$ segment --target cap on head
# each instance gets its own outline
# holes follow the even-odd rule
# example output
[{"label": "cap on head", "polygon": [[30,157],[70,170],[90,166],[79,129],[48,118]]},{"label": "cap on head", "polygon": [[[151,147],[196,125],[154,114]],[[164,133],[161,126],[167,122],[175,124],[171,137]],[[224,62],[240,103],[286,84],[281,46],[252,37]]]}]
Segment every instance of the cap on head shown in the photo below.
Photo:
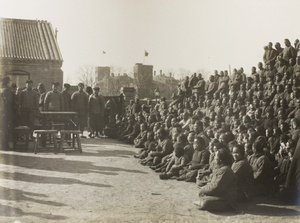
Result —
[{"label": "cap on head", "polygon": [[101,89],[97,86],[95,86],[94,85],[93,90],[99,90]]},{"label": "cap on head", "polygon": [[10,77],[8,76],[6,76],[2,78],[2,83],[3,85],[7,85],[10,81]]},{"label": "cap on head", "polygon": [[53,82],[52,85],[57,86],[55,87],[59,86],[59,82]]},{"label": "cap on head", "polygon": [[30,84],[31,83],[32,85],[33,81],[29,79],[29,80],[26,81],[26,84]]},{"label": "cap on head", "polygon": [[37,88],[40,89],[46,90],[45,89],[45,85],[43,83],[39,83]]},{"label": "cap on head", "polygon": [[84,87],[84,84],[83,83],[79,83],[78,86]]},{"label": "cap on head", "polygon": [[70,84],[66,83],[63,85],[66,89],[68,89],[72,86]]}]

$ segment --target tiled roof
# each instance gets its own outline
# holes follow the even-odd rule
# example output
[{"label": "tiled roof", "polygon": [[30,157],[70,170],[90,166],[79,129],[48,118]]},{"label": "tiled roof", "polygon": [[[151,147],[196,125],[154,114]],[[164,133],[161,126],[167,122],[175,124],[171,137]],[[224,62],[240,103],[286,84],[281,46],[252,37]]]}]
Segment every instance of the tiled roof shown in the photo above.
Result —
[{"label": "tiled roof", "polygon": [[0,59],[17,59],[24,60],[53,61],[62,62],[63,60],[55,36],[51,23],[46,21],[32,20],[10,19],[4,18],[0,18]]}]

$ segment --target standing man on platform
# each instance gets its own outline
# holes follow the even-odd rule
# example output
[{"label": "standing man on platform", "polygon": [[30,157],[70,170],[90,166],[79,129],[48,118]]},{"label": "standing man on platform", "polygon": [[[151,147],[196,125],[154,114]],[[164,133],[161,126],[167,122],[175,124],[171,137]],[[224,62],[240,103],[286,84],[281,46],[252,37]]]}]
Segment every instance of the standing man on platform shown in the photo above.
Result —
[{"label": "standing man on platform", "polygon": [[63,97],[61,92],[59,92],[57,88],[58,88],[59,84],[58,82],[54,82],[52,85],[52,91],[47,92],[46,97],[45,95],[44,110],[47,111],[63,111],[64,109]]},{"label": "standing man on platform", "polygon": [[78,113],[78,119],[77,123],[81,132],[81,138],[87,138],[83,134],[84,129],[87,125],[88,104],[88,97],[87,93],[83,91],[84,87],[84,85],[83,83],[79,83],[78,86],[78,91],[74,92],[71,97],[71,107],[73,111]]},{"label": "standing man on platform", "polygon": [[272,48],[272,42],[269,42],[266,50],[263,56],[263,59],[265,63],[265,65],[270,65],[272,69],[274,67],[276,58],[277,56],[277,52],[276,50]]},{"label": "standing man on platform", "polygon": [[205,81],[202,77],[202,75],[200,72],[197,79],[198,80],[196,84],[192,87],[192,92],[195,97],[198,102],[200,98],[202,100],[204,99],[205,91]]},{"label": "standing man on platform", "polygon": [[287,64],[289,60],[290,59],[292,58],[295,62],[296,56],[296,52],[294,48],[292,46],[289,40],[290,39],[286,39],[284,40],[285,46],[285,47],[280,55],[282,58],[283,59],[284,59]]},{"label": "standing man on platform", "polygon": [[19,98],[20,111],[21,123],[22,126],[27,126],[30,128],[31,132],[30,136],[32,140],[33,139],[32,132],[33,134],[35,117],[38,113],[39,103],[39,97],[37,92],[32,89],[33,84],[33,80],[27,80],[26,83],[26,88],[20,93]]},{"label": "standing man on platform", "polygon": [[93,92],[89,97],[88,104],[90,119],[90,123],[89,123],[92,130],[91,138],[95,137],[99,137],[102,134],[104,126],[104,115],[105,105],[105,101],[102,95],[99,94],[100,87],[95,87],[93,88]]}]

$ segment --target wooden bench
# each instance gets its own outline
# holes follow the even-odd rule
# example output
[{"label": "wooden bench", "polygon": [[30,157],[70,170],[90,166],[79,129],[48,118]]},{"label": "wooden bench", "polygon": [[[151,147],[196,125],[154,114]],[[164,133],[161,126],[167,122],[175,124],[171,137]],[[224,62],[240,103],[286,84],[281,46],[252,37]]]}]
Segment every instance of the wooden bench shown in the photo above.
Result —
[{"label": "wooden bench", "polygon": [[28,150],[29,138],[30,132],[30,128],[27,126],[19,126],[14,128],[13,137],[13,148],[16,149],[17,143],[19,141],[20,137],[25,135],[25,147],[26,151]]},{"label": "wooden bench", "polygon": [[72,143],[72,148],[75,149],[76,149],[75,146],[75,138],[77,142],[77,146],[80,153],[82,153],[81,141],[80,136],[79,134],[82,133],[78,130],[60,130],[61,138],[59,148],[60,152],[63,152],[63,144],[65,140],[67,135],[71,135]]},{"label": "wooden bench", "polygon": [[[36,136],[34,147],[34,153],[36,154],[38,152],[40,143],[42,142],[42,138],[46,138],[46,135],[49,134],[50,141],[51,143],[51,137],[53,138],[54,150],[54,151],[56,154],[58,150],[57,145],[57,141],[56,137],[58,132],[57,130],[36,130],[33,132],[37,135]],[[45,146],[46,148],[46,145]]]}]

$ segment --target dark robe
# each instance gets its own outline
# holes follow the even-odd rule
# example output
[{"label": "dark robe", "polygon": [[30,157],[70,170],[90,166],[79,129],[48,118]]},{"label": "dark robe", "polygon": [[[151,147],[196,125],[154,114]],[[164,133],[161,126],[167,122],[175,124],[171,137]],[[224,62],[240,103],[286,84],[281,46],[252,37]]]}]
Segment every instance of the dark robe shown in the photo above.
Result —
[{"label": "dark robe", "polygon": [[291,165],[289,170],[285,184],[285,188],[287,189],[288,195],[287,195],[291,202],[295,203],[296,205],[300,205],[300,140],[298,140],[298,141],[294,155],[292,159]]}]

